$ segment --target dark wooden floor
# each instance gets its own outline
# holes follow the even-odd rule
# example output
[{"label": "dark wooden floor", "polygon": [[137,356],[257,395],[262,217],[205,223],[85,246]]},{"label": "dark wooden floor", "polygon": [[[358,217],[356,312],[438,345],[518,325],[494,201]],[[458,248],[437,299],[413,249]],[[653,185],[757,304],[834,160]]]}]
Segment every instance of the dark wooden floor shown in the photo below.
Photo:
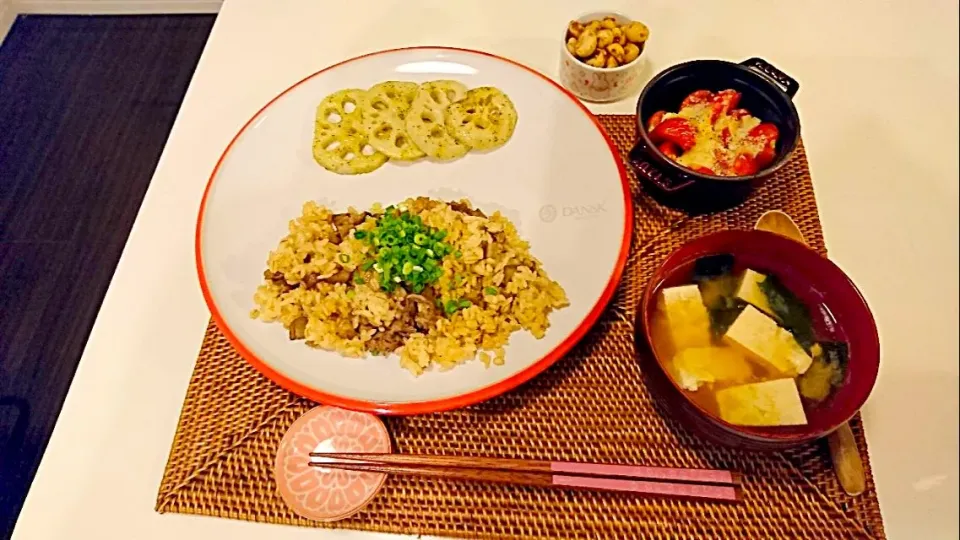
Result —
[{"label": "dark wooden floor", "polygon": [[214,20],[212,16],[85,17],[35,16],[19,18],[0,48],[0,538],[8,537],[55,423],[89,333],[180,104]]}]

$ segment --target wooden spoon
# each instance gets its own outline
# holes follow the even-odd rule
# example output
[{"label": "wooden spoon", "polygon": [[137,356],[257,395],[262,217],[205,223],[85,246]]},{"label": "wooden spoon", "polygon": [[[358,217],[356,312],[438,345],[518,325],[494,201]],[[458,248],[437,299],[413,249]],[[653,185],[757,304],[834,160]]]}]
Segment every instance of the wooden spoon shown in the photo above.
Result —
[{"label": "wooden spoon", "polygon": [[[843,489],[848,495],[855,496],[859,495],[865,491],[865,476],[863,464],[849,423],[845,423],[827,437],[835,472]],[[788,215],[780,211],[774,210],[765,213],[761,216],[755,226],[757,230],[772,232],[801,243],[806,244],[805,240],[798,226]]]}]

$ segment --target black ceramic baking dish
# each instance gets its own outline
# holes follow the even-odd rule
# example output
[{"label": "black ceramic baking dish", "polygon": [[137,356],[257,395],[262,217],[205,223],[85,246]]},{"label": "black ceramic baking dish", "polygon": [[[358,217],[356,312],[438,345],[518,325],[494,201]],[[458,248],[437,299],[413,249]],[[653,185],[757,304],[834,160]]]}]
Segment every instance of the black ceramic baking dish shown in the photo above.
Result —
[{"label": "black ceramic baking dish", "polygon": [[[738,64],[720,60],[695,60],[673,66],[656,75],[645,87],[637,101],[638,139],[630,154],[631,162],[657,199],[666,204],[694,211],[707,211],[731,207],[743,201],[756,186],[782,168],[796,148],[800,135],[799,116],[792,100],[800,86],[795,80],[760,58],[752,58]],[[779,132],[775,159],[767,167],[752,175],[733,177],[711,175],[695,172],[680,165],[661,153],[651,141],[646,129],[647,122],[651,115],[660,110],[677,111],[683,99],[693,91],[704,89],[716,92],[730,87],[743,95],[739,107],[744,108],[763,121],[775,124]]]}]

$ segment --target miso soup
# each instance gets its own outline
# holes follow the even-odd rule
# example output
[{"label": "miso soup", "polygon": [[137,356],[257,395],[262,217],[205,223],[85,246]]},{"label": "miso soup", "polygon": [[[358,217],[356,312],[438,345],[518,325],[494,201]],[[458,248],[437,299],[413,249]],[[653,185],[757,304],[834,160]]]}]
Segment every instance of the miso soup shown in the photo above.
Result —
[{"label": "miso soup", "polygon": [[825,305],[788,288],[775,274],[740,263],[731,255],[716,255],[702,258],[680,272],[681,279],[662,288],[652,318],[651,338],[653,347],[673,380],[692,401],[728,423],[747,426],[785,426],[806,424],[810,412],[827,401],[845,379],[849,350],[842,331]]}]

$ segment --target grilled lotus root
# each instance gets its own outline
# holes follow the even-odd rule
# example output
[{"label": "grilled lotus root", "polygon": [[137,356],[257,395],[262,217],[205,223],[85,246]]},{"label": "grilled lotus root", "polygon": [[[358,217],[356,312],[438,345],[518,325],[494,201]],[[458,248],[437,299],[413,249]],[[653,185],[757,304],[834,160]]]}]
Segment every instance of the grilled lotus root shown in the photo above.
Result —
[{"label": "grilled lotus root", "polygon": [[357,123],[361,118],[360,104],[364,100],[366,92],[360,89],[345,89],[333,93],[324,98],[318,106],[317,113],[317,125],[328,128],[340,126],[344,121]]},{"label": "grilled lotus root", "polygon": [[418,159],[426,154],[414,143],[407,132],[405,118],[418,92],[419,85],[412,82],[388,81],[373,86],[366,93],[360,105],[363,128],[368,137],[369,143],[373,148],[393,159],[408,161]]},{"label": "grilled lotus root", "polygon": [[[491,87],[481,87],[468,92],[466,86],[459,82],[450,80],[437,80],[420,84],[401,81],[388,81],[375,85],[368,90],[352,89],[338,91],[326,97],[317,107],[313,145],[314,159],[326,169],[337,174],[360,174],[374,171],[391,158],[403,161],[412,161],[427,155],[440,160],[452,160],[463,156],[473,148],[484,150],[501,146],[512,136],[517,120],[517,112],[509,98],[498,89]],[[458,103],[466,97],[470,99],[461,107]]]},{"label": "grilled lotus root", "polygon": [[467,92],[466,86],[456,81],[438,80],[421,84],[417,95],[406,117],[406,128],[408,133],[419,148],[429,156],[441,160],[452,160],[463,156],[470,150],[470,146],[452,135],[446,128],[447,109],[451,104],[463,99]]},{"label": "grilled lotus root", "polygon": [[323,99],[317,108],[313,145],[313,155],[318,164],[330,171],[339,174],[360,174],[370,172],[382,166],[388,159],[386,155],[375,150],[370,144],[361,124],[361,114],[359,106],[365,98],[365,91],[357,89],[348,89],[336,92]]},{"label": "grilled lotus root", "polygon": [[491,87],[480,87],[468,91],[463,99],[450,105],[447,110],[446,125],[448,130],[454,137],[478,150],[487,150],[499,147],[506,143],[513,134],[517,121],[517,112],[509,97],[498,89]]}]

